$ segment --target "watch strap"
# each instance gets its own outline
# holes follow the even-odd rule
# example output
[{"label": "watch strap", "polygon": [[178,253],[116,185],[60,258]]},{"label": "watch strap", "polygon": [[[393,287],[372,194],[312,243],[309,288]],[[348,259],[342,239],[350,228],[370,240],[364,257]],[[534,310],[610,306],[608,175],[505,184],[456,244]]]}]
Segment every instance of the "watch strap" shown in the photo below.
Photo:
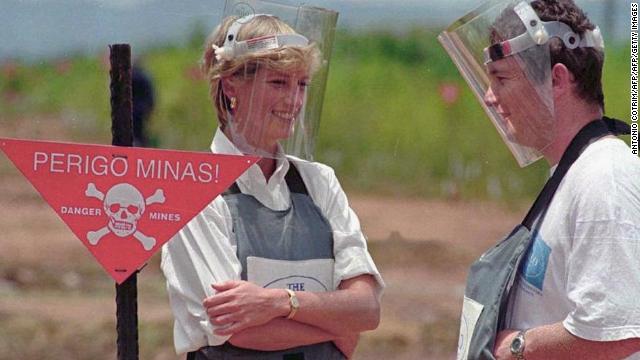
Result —
[{"label": "watch strap", "polygon": [[299,308],[299,303],[296,295],[295,292],[289,289],[285,289],[289,297],[290,312],[289,313],[286,318],[287,319],[292,319],[295,315]]},{"label": "watch strap", "polygon": [[517,351],[514,351],[513,346],[510,346],[510,349],[513,356],[516,360],[525,360],[524,353],[526,345],[525,336],[525,334],[527,330],[525,329],[526,330],[521,330],[512,341],[512,345],[515,340],[519,340],[522,344],[518,347]]}]

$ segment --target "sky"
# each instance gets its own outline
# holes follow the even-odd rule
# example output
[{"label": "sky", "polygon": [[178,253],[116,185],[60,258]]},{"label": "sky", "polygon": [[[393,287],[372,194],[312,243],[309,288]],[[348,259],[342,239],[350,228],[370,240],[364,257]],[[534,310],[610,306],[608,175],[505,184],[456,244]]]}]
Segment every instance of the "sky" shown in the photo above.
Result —
[{"label": "sky", "polygon": [[[77,53],[98,53],[110,43],[129,43],[138,48],[147,48],[156,44],[177,43],[187,40],[197,24],[210,30],[220,20],[224,4],[224,0],[2,0],[0,7],[0,22],[4,30],[0,33],[0,59],[17,58],[32,60],[64,56]],[[481,2],[474,0],[306,0],[305,4],[333,9],[340,12],[338,28],[364,31],[374,28],[382,28],[400,32],[414,26],[428,26],[436,32],[477,6]],[[583,6],[596,23],[604,22],[604,14],[610,13],[610,32],[615,38],[624,39],[629,20],[626,1],[610,0],[614,7],[613,11],[605,11],[605,0],[575,0],[579,5]],[[293,0],[279,0],[280,3],[299,4]]]}]

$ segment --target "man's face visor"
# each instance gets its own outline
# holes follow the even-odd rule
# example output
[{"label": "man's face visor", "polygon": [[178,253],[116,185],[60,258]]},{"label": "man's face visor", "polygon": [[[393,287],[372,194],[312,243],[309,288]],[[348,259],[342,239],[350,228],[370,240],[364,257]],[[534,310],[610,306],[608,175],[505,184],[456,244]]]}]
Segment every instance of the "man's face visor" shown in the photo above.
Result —
[{"label": "man's face visor", "polygon": [[597,29],[580,37],[567,25],[558,21],[542,22],[527,1],[491,1],[461,18],[440,34],[439,39],[482,105],[492,122],[520,165],[524,167],[538,160],[544,151],[555,139],[557,132],[555,127],[549,44],[551,38],[560,38],[570,48],[581,46],[597,46],[602,43]]}]

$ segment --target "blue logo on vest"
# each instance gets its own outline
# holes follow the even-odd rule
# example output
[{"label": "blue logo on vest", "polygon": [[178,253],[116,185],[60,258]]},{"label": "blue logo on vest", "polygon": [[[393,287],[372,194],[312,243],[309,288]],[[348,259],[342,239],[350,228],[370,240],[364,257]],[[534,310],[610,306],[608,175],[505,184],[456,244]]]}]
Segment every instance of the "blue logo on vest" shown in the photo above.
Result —
[{"label": "blue logo on vest", "polygon": [[531,247],[521,268],[522,275],[527,282],[539,290],[542,291],[550,254],[552,249],[547,245],[539,234],[536,234],[532,247]]}]

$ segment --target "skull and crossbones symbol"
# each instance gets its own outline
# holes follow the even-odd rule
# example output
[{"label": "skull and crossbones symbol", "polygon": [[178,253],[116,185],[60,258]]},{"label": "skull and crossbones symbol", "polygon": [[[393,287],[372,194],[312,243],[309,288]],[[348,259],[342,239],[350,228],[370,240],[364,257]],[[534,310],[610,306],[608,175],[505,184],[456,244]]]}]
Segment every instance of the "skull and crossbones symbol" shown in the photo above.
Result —
[{"label": "skull and crossbones symbol", "polygon": [[85,196],[96,198],[103,201],[103,208],[109,219],[108,225],[96,231],[88,231],[87,238],[90,244],[95,245],[105,236],[110,233],[120,237],[126,237],[132,235],[141,243],[145,250],[149,251],[156,245],[156,239],[145,235],[137,229],[137,223],[145,211],[146,206],[157,203],[165,203],[165,197],[162,189],[157,189],[153,195],[145,199],[138,189],[127,183],[121,183],[114,186],[105,194],[98,190],[94,183],[89,183],[85,192]]}]

